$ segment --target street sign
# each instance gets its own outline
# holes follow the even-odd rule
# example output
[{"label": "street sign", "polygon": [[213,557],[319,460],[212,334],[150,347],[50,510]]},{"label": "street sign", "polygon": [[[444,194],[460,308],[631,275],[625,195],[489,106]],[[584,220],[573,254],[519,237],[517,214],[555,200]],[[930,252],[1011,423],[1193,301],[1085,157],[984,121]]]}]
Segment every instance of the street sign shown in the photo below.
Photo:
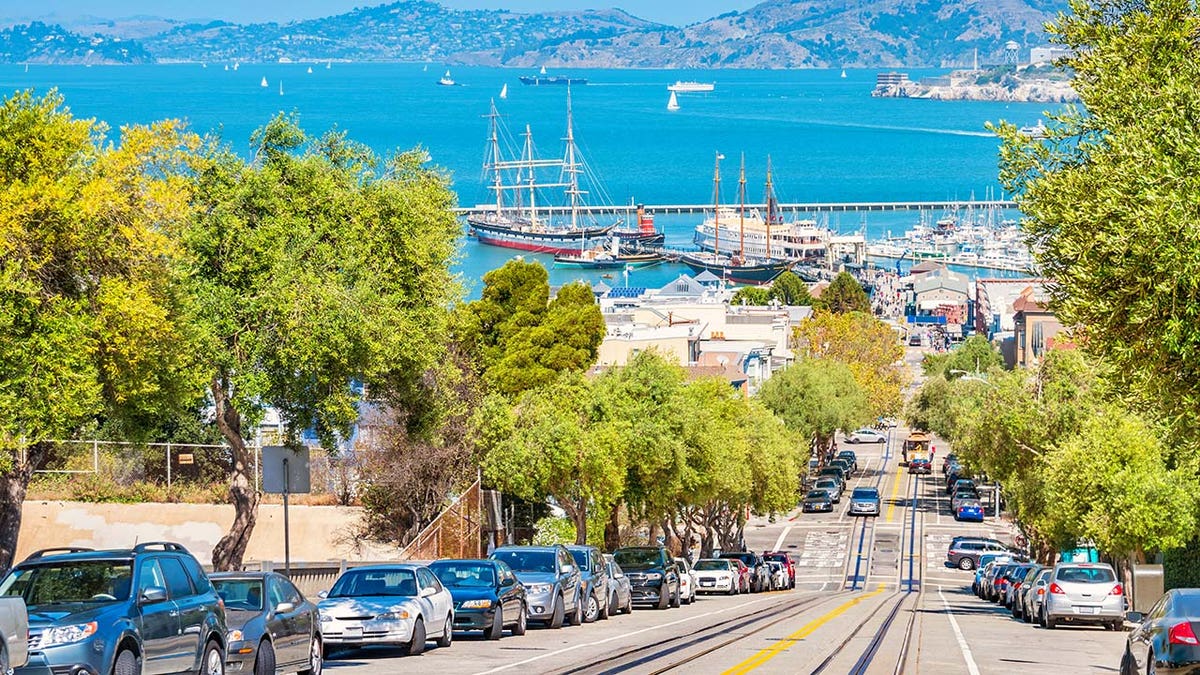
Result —
[{"label": "street sign", "polygon": [[265,493],[276,494],[294,494],[310,492],[310,475],[309,452],[308,447],[263,446],[262,451],[262,488]]}]

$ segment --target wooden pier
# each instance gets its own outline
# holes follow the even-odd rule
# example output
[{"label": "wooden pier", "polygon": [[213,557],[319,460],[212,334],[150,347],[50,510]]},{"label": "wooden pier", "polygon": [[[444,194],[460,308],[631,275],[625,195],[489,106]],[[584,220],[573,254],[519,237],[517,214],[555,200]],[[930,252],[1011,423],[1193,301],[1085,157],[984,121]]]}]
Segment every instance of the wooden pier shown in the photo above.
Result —
[{"label": "wooden pier", "polygon": [[[867,202],[780,203],[775,206],[782,211],[816,213],[911,211],[925,211],[952,212],[965,209],[1017,209],[1016,203],[1008,200],[974,200],[970,201]],[[701,214],[712,209],[714,205],[710,204],[678,204],[642,205],[646,212],[653,214]],[[622,214],[636,214],[637,205],[605,206],[579,206],[577,212],[591,214],[617,213]],[[462,207],[455,209],[457,215],[477,213],[495,212],[495,204],[481,204],[473,207]],[[571,211],[571,206],[538,206],[538,214],[565,214]],[[767,205],[761,204],[746,204],[746,207],[765,211]],[[513,210],[512,206],[505,210]]]}]

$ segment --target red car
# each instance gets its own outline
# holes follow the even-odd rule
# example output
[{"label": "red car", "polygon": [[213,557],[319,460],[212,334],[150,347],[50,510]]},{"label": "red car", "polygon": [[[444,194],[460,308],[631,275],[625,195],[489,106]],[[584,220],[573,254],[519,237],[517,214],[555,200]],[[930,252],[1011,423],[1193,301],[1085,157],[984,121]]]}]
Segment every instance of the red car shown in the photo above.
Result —
[{"label": "red car", "polygon": [[767,561],[776,561],[782,563],[787,570],[790,582],[789,589],[795,589],[796,585],[796,569],[793,561],[789,553],[781,551],[765,551],[762,557]]},{"label": "red car", "polygon": [[736,565],[738,572],[738,593],[751,593],[751,581],[752,577],[750,569],[740,559],[730,558],[730,562]]}]

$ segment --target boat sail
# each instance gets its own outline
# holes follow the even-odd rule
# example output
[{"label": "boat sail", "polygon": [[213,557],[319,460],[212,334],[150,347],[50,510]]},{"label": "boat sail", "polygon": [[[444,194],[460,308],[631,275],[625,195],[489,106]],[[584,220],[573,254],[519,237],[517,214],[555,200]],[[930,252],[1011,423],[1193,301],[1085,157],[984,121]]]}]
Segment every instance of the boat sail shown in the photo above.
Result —
[{"label": "boat sail", "polygon": [[312,74],[313,72],[313,71],[311,66],[307,68],[307,74]]},{"label": "boat sail", "polygon": [[847,77],[846,70],[843,68],[841,72],[840,77],[844,79],[845,78]]},{"label": "boat sail", "polygon": [[267,78],[264,76],[261,81],[260,86],[264,88],[268,87],[269,86]]},{"label": "boat sail", "polygon": [[508,98],[508,91],[507,84],[504,84],[498,97],[503,100]]},{"label": "boat sail", "polygon": [[279,94],[280,96],[284,95],[284,91],[283,87],[282,80],[280,80],[279,85]]},{"label": "boat sail", "polygon": [[545,66],[543,65],[540,70],[540,75],[546,75],[547,73]]},{"label": "boat sail", "polygon": [[453,86],[457,83],[452,79],[450,70],[448,69],[439,81],[438,84],[444,86]]},{"label": "boat sail", "polygon": [[676,93],[672,90],[669,100],[667,104],[667,111],[677,111],[681,109],[678,103]]}]

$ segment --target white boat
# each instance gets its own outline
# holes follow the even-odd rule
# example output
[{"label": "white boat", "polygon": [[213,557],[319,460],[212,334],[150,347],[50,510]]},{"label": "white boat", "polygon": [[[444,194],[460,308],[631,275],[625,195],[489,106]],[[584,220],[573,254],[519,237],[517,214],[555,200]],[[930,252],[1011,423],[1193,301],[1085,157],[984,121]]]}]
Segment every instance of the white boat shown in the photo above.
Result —
[{"label": "white boat", "polygon": [[264,76],[261,81],[260,86],[264,88],[268,87],[269,86],[267,78]]},{"label": "white boat", "polygon": [[499,98],[503,99],[507,99],[508,91],[507,84],[504,84],[500,93]]},{"label": "white boat", "polygon": [[313,72],[313,71],[311,66],[307,68],[307,74],[312,74]]},{"label": "white boat", "polygon": [[1024,126],[1019,129],[1019,133],[1020,133],[1034,139],[1041,139],[1046,137],[1047,133],[1047,129],[1040,118],[1035,126]]},{"label": "white boat", "polygon": [[676,92],[672,91],[667,105],[667,111],[676,111],[681,110],[677,100]]},{"label": "white boat", "polygon": [[326,69],[331,69],[332,62],[331,61],[327,61]]},{"label": "white boat", "polygon": [[241,63],[235,62],[233,66],[233,70],[236,71],[239,69]]},{"label": "white boat", "polygon": [[284,91],[282,83],[280,80],[279,85],[279,95],[284,95]]},{"label": "white boat", "polygon": [[444,86],[454,86],[456,83],[452,78],[449,70],[448,69],[439,81],[438,84]]},{"label": "white boat", "polygon": [[540,75],[546,75],[547,73],[545,66],[543,65],[540,70]]},{"label": "white boat", "polygon": [[703,93],[712,92],[715,88],[715,83],[705,83],[694,81],[679,81],[667,87],[669,91],[683,93]]},{"label": "white boat", "polygon": [[227,71],[229,70],[229,67],[227,63],[224,67],[224,70]]},{"label": "white boat", "polygon": [[847,75],[845,69],[842,69],[840,76],[843,79],[847,77]]}]

